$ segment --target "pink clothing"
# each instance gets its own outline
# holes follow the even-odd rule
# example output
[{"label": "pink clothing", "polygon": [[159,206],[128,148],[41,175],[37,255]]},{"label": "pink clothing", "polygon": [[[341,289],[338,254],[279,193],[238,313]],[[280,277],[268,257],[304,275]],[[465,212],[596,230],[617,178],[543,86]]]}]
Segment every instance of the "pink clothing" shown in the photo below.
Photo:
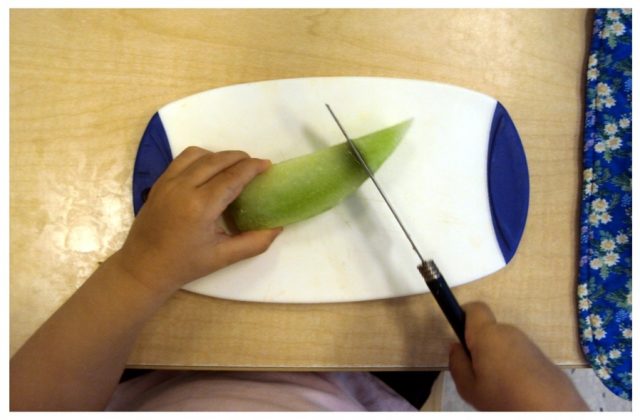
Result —
[{"label": "pink clothing", "polygon": [[154,371],[119,385],[107,407],[107,411],[417,411],[412,405],[376,377],[366,372],[215,372],[193,371]]}]

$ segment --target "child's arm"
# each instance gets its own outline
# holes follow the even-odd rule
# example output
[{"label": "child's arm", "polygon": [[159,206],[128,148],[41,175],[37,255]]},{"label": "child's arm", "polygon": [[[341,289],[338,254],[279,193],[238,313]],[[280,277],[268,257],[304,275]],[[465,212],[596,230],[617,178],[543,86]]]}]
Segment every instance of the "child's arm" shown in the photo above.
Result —
[{"label": "child's arm", "polygon": [[266,251],[281,229],[250,232],[230,237],[216,224],[222,212],[252,178],[269,167],[269,162],[250,158],[244,152],[227,152],[213,153],[197,148],[189,148],[174,160],[152,189],[148,199],[135,221],[123,248],[111,256],[49,320],[44,323],[10,361],[10,410],[98,410],[104,408],[117,385],[137,335],[144,324],[163,302],[184,284],[237,261]]},{"label": "child's arm", "polygon": [[464,306],[466,317],[465,337],[471,356],[470,361],[460,344],[454,344],[451,349],[449,367],[458,391],[463,398],[479,410],[506,411],[581,411],[589,409],[567,376],[545,356],[539,348],[520,330],[512,326],[498,323],[490,309],[483,303],[473,303]]}]

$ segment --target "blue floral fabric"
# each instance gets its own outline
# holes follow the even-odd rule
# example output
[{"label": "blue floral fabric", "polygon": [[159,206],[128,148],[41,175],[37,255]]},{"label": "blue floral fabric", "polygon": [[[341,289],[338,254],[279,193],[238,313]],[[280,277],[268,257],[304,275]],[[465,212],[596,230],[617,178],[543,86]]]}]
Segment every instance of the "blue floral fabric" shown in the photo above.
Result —
[{"label": "blue floral fabric", "polygon": [[631,223],[632,197],[631,185],[632,69],[631,58],[632,14],[630,9],[599,9],[595,13],[587,74],[585,132],[584,138],[579,277],[577,289],[580,339],[583,352],[598,377],[615,394],[628,400],[632,399],[632,345],[631,292],[632,272],[631,249],[632,238]]}]

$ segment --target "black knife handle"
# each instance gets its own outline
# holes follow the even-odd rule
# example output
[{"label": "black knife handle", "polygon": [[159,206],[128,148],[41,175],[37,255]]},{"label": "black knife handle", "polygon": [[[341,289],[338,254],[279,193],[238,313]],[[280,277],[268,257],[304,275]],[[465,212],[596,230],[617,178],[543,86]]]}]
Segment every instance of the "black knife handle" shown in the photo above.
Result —
[{"label": "black knife handle", "polygon": [[423,277],[428,287],[452,328],[462,344],[467,356],[471,357],[466,343],[465,334],[466,315],[440,272],[433,261],[424,261],[417,267]]}]

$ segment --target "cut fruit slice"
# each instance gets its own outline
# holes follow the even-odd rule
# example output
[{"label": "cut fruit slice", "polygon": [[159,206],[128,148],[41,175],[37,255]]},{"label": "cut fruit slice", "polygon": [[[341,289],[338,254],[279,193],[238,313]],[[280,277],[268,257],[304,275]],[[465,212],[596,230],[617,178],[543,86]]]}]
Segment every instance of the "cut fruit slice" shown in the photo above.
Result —
[{"label": "cut fruit slice", "polygon": [[[319,151],[275,164],[265,172],[259,175],[247,185],[239,197],[229,206],[228,211],[238,229],[242,231],[264,229],[288,225],[311,217],[330,209],[357,190],[368,177],[366,172],[360,165],[346,142]],[[411,119],[353,140],[370,168],[375,172],[396,148],[411,124]]]}]

